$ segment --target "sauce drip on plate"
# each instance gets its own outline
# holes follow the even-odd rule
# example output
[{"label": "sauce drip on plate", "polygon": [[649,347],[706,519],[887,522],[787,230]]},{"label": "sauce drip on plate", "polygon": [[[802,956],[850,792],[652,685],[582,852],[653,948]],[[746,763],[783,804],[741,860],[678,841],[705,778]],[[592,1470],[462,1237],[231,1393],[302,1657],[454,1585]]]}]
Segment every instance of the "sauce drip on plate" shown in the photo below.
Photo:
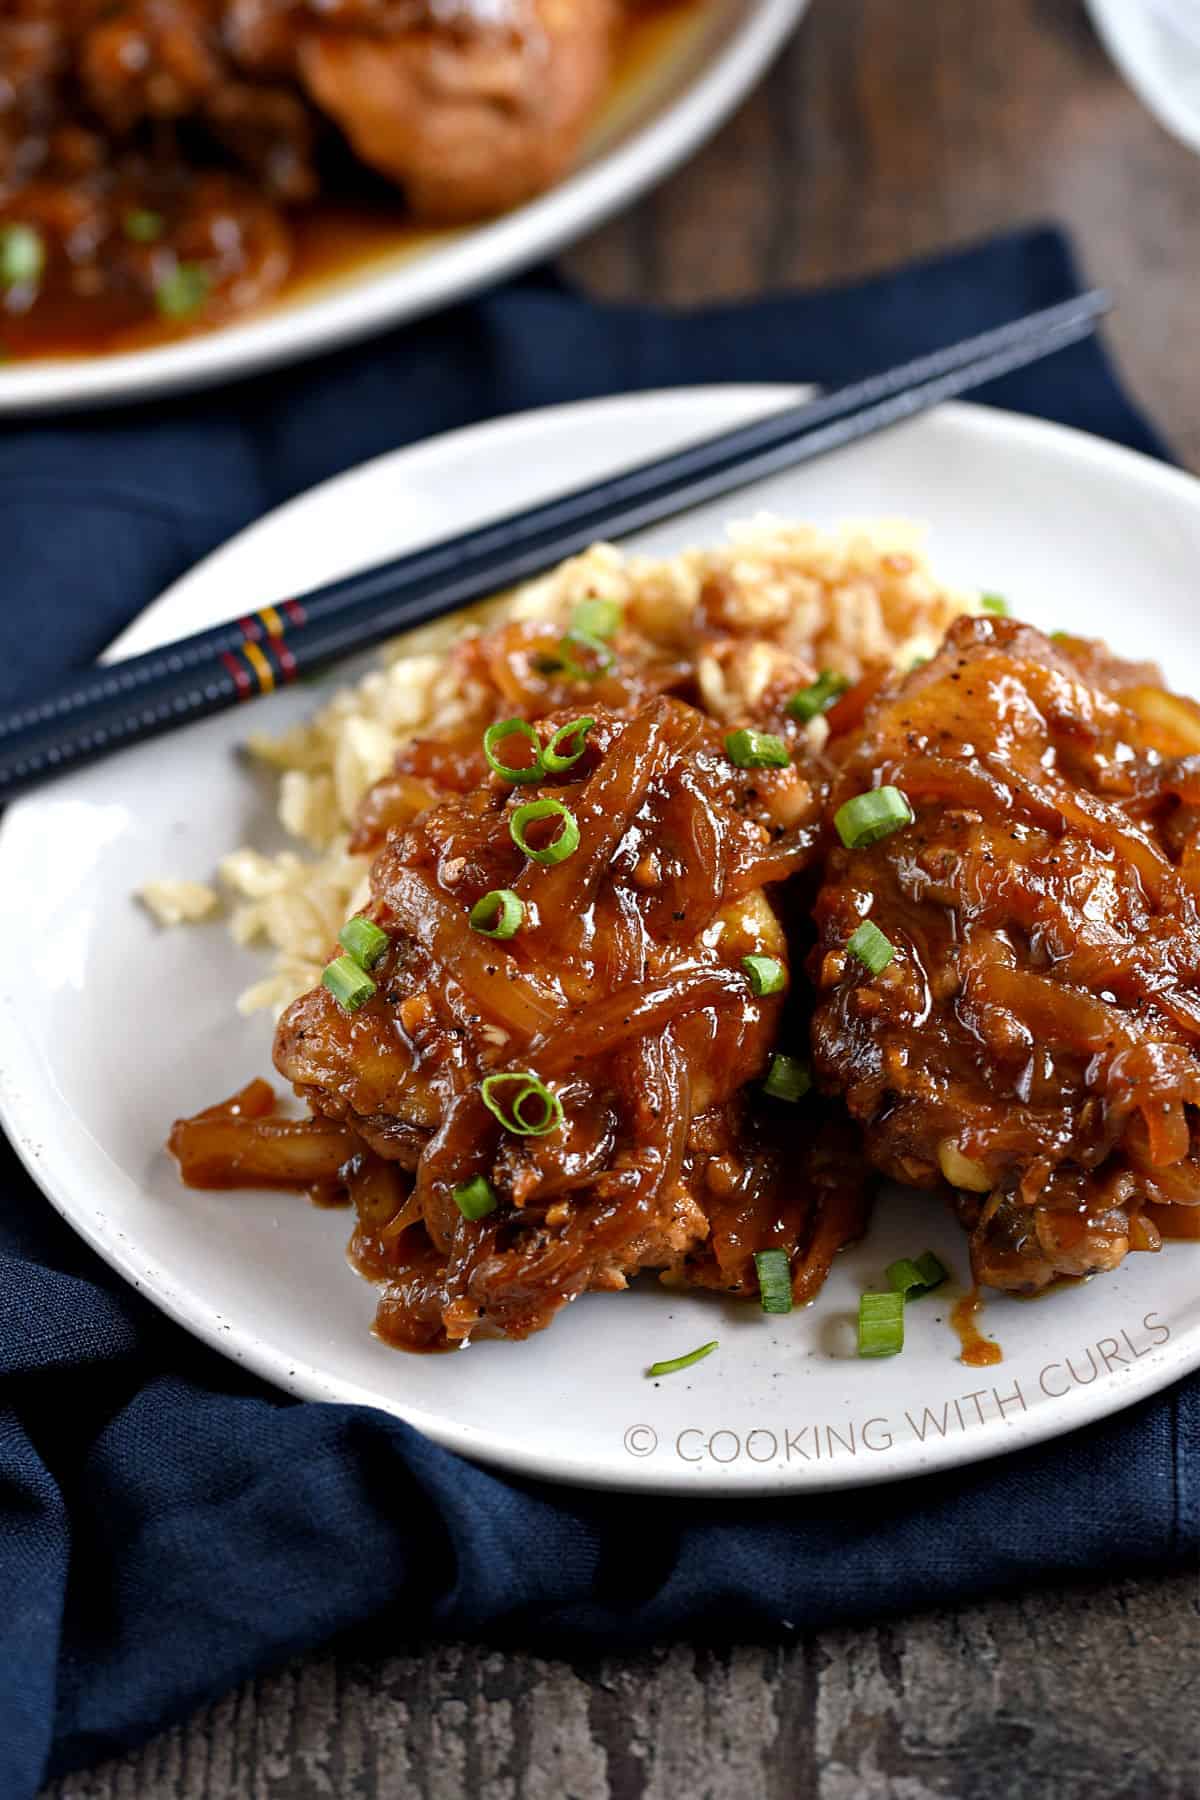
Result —
[{"label": "sauce drip on plate", "polygon": [[981,1296],[977,1286],[959,1299],[951,1310],[950,1322],[960,1341],[960,1360],[970,1367],[985,1367],[1000,1362],[1003,1358],[1001,1347],[993,1340],[984,1336],[978,1327],[977,1318],[982,1306]]}]

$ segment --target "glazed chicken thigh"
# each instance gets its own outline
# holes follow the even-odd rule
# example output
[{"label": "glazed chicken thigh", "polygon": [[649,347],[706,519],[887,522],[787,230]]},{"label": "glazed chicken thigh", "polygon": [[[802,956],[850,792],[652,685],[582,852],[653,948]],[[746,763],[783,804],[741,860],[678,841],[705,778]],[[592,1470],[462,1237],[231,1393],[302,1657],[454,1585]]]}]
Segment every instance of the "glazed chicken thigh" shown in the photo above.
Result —
[{"label": "glazed chicken thigh", "polygon": [[[317,1113],[350,1126],[367,1151],[372,1187],[355,1246],[360,1263],[390,1284],[380,1311],[380,1331],[405,1342],[459,1341],[480,1327],[524,1337],[585,1288],[619,1288],[642,1266],[732,1288],[753,1288],[751,1252],[777,1242],[799,1252],[809,1237],[810,1189],[788,1181],[767,1120],[755,1118],[746,1089],[765,1075],[783,1001],[784,935],[761,881],[775,854],[760,772],[733,767],[713,722],[680,701],[661,696],[626,717],[596,716],[574,766],[551,779],[511,786],[495,776],[443,800],[388,836],[373,865],[370,918],[389,935],[375,999],[349,1015],[323,986],[300,998],[280,1021],[276,1065]],[[525,855],[513,838],[516,810],[545,800],[567,808],[580,842],[571,856],[549,864]],[[490,893],[512,893],[522,911],[519,930],[499,940],[470,927],[471,909]],[[818,796],[795,769],[774,772],[808,796],[789,845],[798,864],[810,854]],[[454,1196],[482,1179],[498,1202],[483,1218],[465,1217]],[[779,968],[779,989],[756,995],[744,960],[764,956]],[[517,1098],[529,1078],[552,1098]],[[565,720],[552,717],[537,728],[544,743]]]},{"label": "glazed chicken thigh", "polygon": [[[931,662],[883,684],[857,728],[830,745],[839,765],[830,807],[870,788],[891,784],[905,795],[916,819],[867,847],[831,851],[816,906],[814,1055],[816,1076],[864,1124],[868,1157],[888,1177],[920,1187],[950,1184],[970,1232],[975,1278],[998,1288],[1027,1289],[1113,1267],[1131,1248],[1154,1249],[1179,1210],[1200,1201],[1200,708],[1164,692],[1155,672],[1116,663],[1097,646],[1053,640],[1007,618],[960,618]],[[876,974],[846,948],[864,919],[881,930],[894,954]]]},{"label": "glazed chicken thigh", "polygon": [[815,1297],[839,1248],[863,1231],[868,1169],[845,1117],[808,1094],[806,1001],[787,969],[810,935],[803,879],[820,855],[828,773],[790,699],[817,675],[801,647],[765,636],[761,609],[739,608],[733,583],[690,580],[685,605],[651,587],[625,604],[586,586],[560,611],[534,589],[499,623],[461,632],[437,676],[436,725],[401,736],[389,767],[354,801],[347,851],[370,861],[369,899],[359,890],[347,931],[367,938],[379,960],[325,972],[280,1018],[274,1061],[312,1116],[280,1116],[263,1082],[173,1128],[169,1144],[191,1186],[298,1186],[325,1203],[349,1200],[357,1211],[351,1258],[382,1290],[375,1328],[391,1344],[437,1350],[489,1334],[525,1338],[587,1289],[622,1289],[637,1272],[758,1299],[760,1253],[777,1252],[798,1304]]}]

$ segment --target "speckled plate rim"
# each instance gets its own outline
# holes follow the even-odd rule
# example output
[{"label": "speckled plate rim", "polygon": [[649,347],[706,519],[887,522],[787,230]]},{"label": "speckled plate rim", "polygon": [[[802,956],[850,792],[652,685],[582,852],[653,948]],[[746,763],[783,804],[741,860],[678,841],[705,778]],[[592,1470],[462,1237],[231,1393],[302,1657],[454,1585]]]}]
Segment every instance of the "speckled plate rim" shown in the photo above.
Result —
[{"label": "speckled plate rim", "polygon": [[[162,1184],[156,1140],[136,1143],[123,1159],[72,1114],[69,1093],[78,1075],[44,1055],[45,1004],[29,1000],[29,905],[45,903],[34,854],[51,806],[71,805],[76,821],[112,808],[115,795],[155,796],[231,749],[247,728],[236,713],[69,779],[9,809],[0,830],[0,1116],[29,1172],[72,1226],[137,1289],[202,1340],[299,1397],[385,1406],[446,1447],[521,1474],[589,1486],[713,1496],[801,1493],[901,1479],[978,1460],[1056,1436],[1139,1400],[1200,1365],[1200,1245],[1172,1245],[1162,1258],[1133,1257],[1114,1274],[1031,1307],[999,1300],[1005,1323],[986,1322],[1003,1341],[1018,1327],[1030,1335],[994,1376],[959,1369],[934,1298],[912,1313],[905,1356],[869,1366],[846,1354],[845,1327],[856,1295],[893,1256],[930,1245],[961,1270],[962,1235],[920,1195],[889,1199],[864,1243],[843,1254],[817,1306],[780,1323],[737,1309],[693,1295],[589,1296],[528,1345],[479,1344],[465,1357],[419,1359],[372,1347],[363,1380],[332,1369],[300,1294],[284,1297],[301,1326],[290,1342],[264,1328],[260,1309],[215,1302],[188,1258],[234,1216],[199,1199],[188,1245],[164,1256],[130,1227],[130,1208],[157,1222],[164,1202],[186,1221],[193,1200]],[[1096,566],[1109,566],[1131,518],[1146,518],[1161,578],[1200,551],[1200,485],[1179,472],[1075,432],[979,408],[956,406],[714,509],[720,517],[743,516],[762,502],[794,516],[862,515],[860,498],[893,492],[911,514],[904,483],[941,483],[938,509],[949,524],[962,510],[1015,507],[1028,524],[1023,545],[999,522],[985,550],[989,576],[1012,591],[1017,569],[1041,567],[1045,532],[1078,517],[1094,520]],[[303,520],[324,541],[330,520],[393,506],[398,537],[416,539],[407,505],[435,532],[445,526],[427,510],[450,473],[489,472],[503,486],[523,468],[522,492],[573,479],[621,461],[631,440],[648,453],[784,402],[795,389],[730,387],[622,397],[513,417],[377,459],[285,506],[213,554],[146,611],[121,643],[128,652],[227,611],[239,577],[286,542],[305,555]],[[182,955],[236,988],[223,938],[157,937],[126,900],[142,855],[135,834],[121,856],[122,907],[100,917],[102,943],[166,961]],[[287,1240],[312,1239],[320,1303],[354,1293],[354,1326],[366,1344],[370,1291],[340,1265],[345,1216],[306,1212]],[[645,1382],[644,1364],[716,1333],[723,1352],[671,1382]],[[972,1420],[979,1394],[1032,1383],[1042,1357],[1055,1377],[1035,1404]],[[1057,593],[1055,621],[1070,630],[1102,626],[1088,579],[1073,594]],[[711,510],[641,539],[651,548],[712,539]],[[1118,1347],[1117,1368],[1073,1385],[1062,1370],[1101,1342]],[[1137,651],[1173,655],[1170,627],[1188,620],[1169,612],[1156,624],[1141,610]],[[896,1435],[888,1427],[927,1405],[949,1422],[945,1432]],[[546,1447],[543,1420],[567,1412],[578,1441]],[[1200,666],[1181,653],[1169,665],[1183,685],[1200,678]],[[277,696],[291,716],[310,710],[319,694]],[[811,1458],[814,1395],[828,1456]],[[68,1007],[104,972],[104,957],[93,959]],[[1046,518],[1031,517],[1026,493],[1040,494]],[[102,1090],[121,1078],[105,1066],[94,1078]],[[783,1452],[794,1407],[797,1452]],[[490,1419],[492,1403],[511,1406],[503,1426]],[[1002,501],[996,475],[1007,473],[1015,491]],[[843,1457],[838,1446],[856,1431],[859,1448]],[[1191,578],[1177,568],[1180,606]],[[167,852],[160,839],[151,846],[160,870]]]},{"label": "speckled plate rim", "polygon": [[564,246],[631,202],[689,157],[741,102],[806,11],[810,0],[708,0],[698,42],[688,37],[677,69],[668,54],[662,74],[666,91],[634,107],[632,120],[607,131],[579,169],[546,194],[492,223],[465,230],[414,254],[375,262],[247,321],[176,343],[111,356],[15,363],[0,369],[0,416],[127,403],[226,381],[339,346],[461,300]]}]

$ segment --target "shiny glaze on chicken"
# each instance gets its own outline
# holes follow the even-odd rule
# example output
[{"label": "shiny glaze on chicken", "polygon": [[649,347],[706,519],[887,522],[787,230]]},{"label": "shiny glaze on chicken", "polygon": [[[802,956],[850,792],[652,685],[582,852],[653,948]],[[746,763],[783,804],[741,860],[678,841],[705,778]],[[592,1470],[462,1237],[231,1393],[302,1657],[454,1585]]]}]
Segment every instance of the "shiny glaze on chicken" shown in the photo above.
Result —
[{"label": "shiny glaze on chicken", "polygon": [[[758,708],[790,746],[787,767],[738,767],[727,751],[726,730],[697,706],[697,656],[719,650],[731,672],[738,642],[715,594],[705,595],[678,655],[620,632],[611,665],[568,674],[554,657],[561,629],[519,619],[466,639],[456,653],[462,693],[477,698],[457,732],[408,742],[361,806],[353,847],[373,854],[369,916],[389,937],[374,999],[352,1014],[319,986],[286,1011],[276,1037],[276,1065],[322,1124],[313,1158],[324,1170],[331,1129],[343,1132],[343,1158],[335,1178],[298,1168],[293,1184],[349,1196],[358,1210],[352,1258],[383,1287],[377,1330],[407,1348],[440,1348],[485,1333],[524,1337],[587,1289],[621,1289],[643,1267],[671,1280],[755,1295],[754,1251],[780,1246],[788,1252],[798,1301],[815,1294],[837,1249],[863,1227],[866,1170],[845,1126],[807,1111],[798,1134],[792,1106],[761,1093],[773,1049],[794,1037],[802,1052],[803,1016],[786,991],[756,997],[743,958],[763,954],[788,967],[789,881],[815,858],[825,778],[783,702],[812,672],[783,654]],[[171,1142],[188,1181],[244,1186],[258,1167],[285,1184],[293,1146],[223,1114],[177,1124]],[[516,785],[491,772],[482,749],[483,724],[510,714],[533,719],[542,744],[584,710],[591,721],[581,758],[564,773]],[[531,1071],[559,1097],[564,1121],[544,1137],[506,1132],[482,1102],[482,1079],[501,1071]],[[514,809],[545,794],[567,806],[580,831],[579,849],[553,866],[525,857],[509,830]],[[470,928],[471,906],[494,889],[512,889],[526,909],[515,936],[496,941]],[[500,1202],[484,1219],[464,1218],[453,1193],[482,1175]]]},{"label": "shiny glaze on chicken", "polygon": [[[496,778],[432,807],[386,841],[373,866],[371,916],[394,945],[379,974],[379,997],[351,1016],[321,987],[286,1012],[277,1036],[276,1065],[317,1112],[349,1124],[372,1154],[395,1168],[389,1219],[379,1225],[376,1195],[355,1241],[359,1264],[391,1284],[380,1310],[380,1331],[405,1343],[461,1339],[481,1325],[518,1337],[545,1324],[559,1306],[586,1288],[619,1288],[642,1266],[753,1292],[752,1251],[781,1243],[798,1252],[806,1241],[811,1196],[783,1176],[769,1105],[753,1108],[746,1090],[766,1073],[783,997],[754,998],[742,961],[749,954],[787,958],[786,939],[761,883],[783,851],[799,867],[811,852],[818,797],[797,770],[773,771],[776,787],[804,789],[804,813],[783,839],[773,838],[762,772],[734,768],[712,723],[681,701],[660,697],[626,718],[598,717],[582,761],[565,777],[514,790]],[[559,1096],[565,1121],[543,1138],[506,1133],[482,1103],[481,1077],[500,1070],[532,1071]],[[567,803],[582,833],[579,851],[554,867],[526,860],[509,835],[513,807],[545,792]],[[521,930],[505,943],[481,937],[466,924],[471,905],[495,888],[514,890],[527,908]],[[485,1221],[465,1220],[452,1197],[455,1187],[483,1174],[503,1201]]]},{"label": "shiny glaze on chicken", "polygon": [[[831,849],[814,911],[820,940],[810,962],[818,997],[812,1028],[815,1074],[862,1125],[867,1155],[882,1173],[909,1185],[955,1189],[979,1282],[1020,1291],[1114,1267],[1131,1248],[1154,1249],[1181,1211],[1200,1201],[1200,731],[1200,707],[1163,692],[1156,670],[1118,663],[1097,646],[1048,638],[1014,620],[961,618],[932,662],[880,686],[855,728],[830,742],[837,769],[829,807],[873,786],[892,784],[906,794],[916,821],[866,849]],[[844,947],[857,925],[869,917],[896,948],[891,963],[873,976]]]}]

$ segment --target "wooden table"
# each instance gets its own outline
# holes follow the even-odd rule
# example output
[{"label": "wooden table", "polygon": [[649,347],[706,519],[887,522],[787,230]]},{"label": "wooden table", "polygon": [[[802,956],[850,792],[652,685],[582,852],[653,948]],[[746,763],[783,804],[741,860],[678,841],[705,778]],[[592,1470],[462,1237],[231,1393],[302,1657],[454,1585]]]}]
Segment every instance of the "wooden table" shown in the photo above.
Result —
[{"label": "wooden table", "polygon": [[850,279],[1006,229],[1050,219],[1070,228],[1089,277],[1112,288],[1119,304],[1110,335],[1131,386],[1194,468],[1200,464],[1200,358],[1190,352],[1200,261],[1200,161],[1161,130],[1111,67],[1079,0],[813,0],[809,16],[767,80],[725,130],[681,172],[633,210],[578,247],[565,261],[574,274],[599,294],[682,303]]},{"label": "wooden table", "polygon": [[[864,1630],[814,1633],[780,1648],[738,1645],[716,1653],[678,1646],[576,1664],[458,1647],[317,1655],[245,1688],[125,1760],[58,1784],[55,1800],[656,1800],[1041,1800],[1182,1800],[1200,1795],[1194,1674],[1200,1664],[1197,1576],[1131,1581],[1114,1574],[1100,1587],[1010,1597]],[[683,303],[850,277],[998,230],[1050,217],[1070,225],[1090,276],[1114,288],[1120,307],[1111,334],[1129,382],[1193,468],[1200,468],[1200,359],[1195,350],[1200,163],[1161,132],[1109,67],[1077,0],[815,0],[809,19],[764,85],[708,149],[651,197],[568,256],[572,273],[601,293]]]}]

